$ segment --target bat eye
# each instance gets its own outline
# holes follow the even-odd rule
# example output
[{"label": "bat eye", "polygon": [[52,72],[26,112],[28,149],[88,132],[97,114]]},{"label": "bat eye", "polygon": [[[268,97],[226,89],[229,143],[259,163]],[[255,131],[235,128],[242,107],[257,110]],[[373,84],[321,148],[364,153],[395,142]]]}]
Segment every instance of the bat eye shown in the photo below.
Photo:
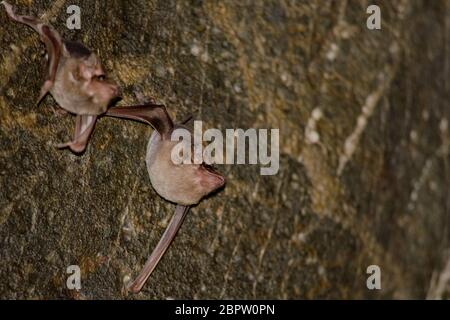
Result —
[{"label": "bat eye", "polygon": [[94,77],[96,80],[100,81],[104,81],[106,77],[104,76],[106,75],[98,75]]}]

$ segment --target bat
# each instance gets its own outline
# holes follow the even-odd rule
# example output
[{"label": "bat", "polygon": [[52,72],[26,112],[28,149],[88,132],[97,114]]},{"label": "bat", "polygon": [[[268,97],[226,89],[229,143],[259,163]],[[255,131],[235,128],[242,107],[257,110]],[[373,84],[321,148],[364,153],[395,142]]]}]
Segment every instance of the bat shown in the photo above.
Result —
[{"label": "bat", "polygon": [[84,151],[99,115],[104,114],[109,106],[118,100],[120,95],[120,89],[115,83],[107,79],[99,58],[81,43],[63,40],[58,32],[51,26],[32,16],[17,15],[11,5],[5,1],[2,1],[8,15],[13,20],[28,25],[39,33],[41,41],[45,44],[48,58],[48,69],[44,83],[41,88],[37,103],[38,105],[49,92],[61,108],[76,116],[75,130],[72,141],[57,145],[60,148],[69,148],[76,153],[80,153]]},{"label": "bat", "polygon": [[106,116],[122,118],[143,122],[150,125],[155,129],[150,138],[147,149],[146,163],[152,186],[159,195],[170,202],[177,204],[174,215],[157,245],[146,262],[141,272],[128,288],[132,293],[139,293],[146,281],[173,240],[191,206],[197,204],[202,198],[224,186],[225,178],[210,166],[205,164],[175,164],[171,158],[172,149],[179,142],[171,140],[172,132],[178,128],[186,128],[181,124],[174,124],[165,107],[157,104],[150,103],[143,105],[124,107],[115,107],[108,110]]}]

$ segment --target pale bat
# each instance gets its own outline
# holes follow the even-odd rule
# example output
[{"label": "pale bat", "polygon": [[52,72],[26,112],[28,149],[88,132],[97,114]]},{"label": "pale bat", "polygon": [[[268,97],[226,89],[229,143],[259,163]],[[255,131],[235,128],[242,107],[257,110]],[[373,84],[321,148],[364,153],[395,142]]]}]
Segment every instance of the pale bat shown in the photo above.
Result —
[{"label": "pale bat", "polygon": [[139,275],[129,286],[129,290],[135,293],[139,292],[174,238],[184,219],[191,205],[197,204],[202,198],[224,186],[225,178],[209,165],[203,164],[175,164],[172,160],[171,154],[174,147],[179,141],[171,141],[172,132],[178,128],[186,128],[182,125],[173,123],[165,107],[161,105],[149,104],[129,107],[115,107],[108,110],[105,115],[109,116],[140,121],[149,124],[155,129],[150,138],[147,149],[146,162],[148,171],[153,188],[162,198],[177,204],[174,214],[159,242],[148,259]]},{"label": "pale bat", "polygon": [[62,109],[76,115],[76,122],[74,135],[72,141],[58,145],[59,148],[69,147],[74,152],[79,153],[84,151],[95,125],[98,116],[104,114],[109,106],[119,99],[120,93],[119,87],[112,81],[107,79],[99,58],[82,44],[77,42],[64,41],[56,30],[51,26],[32,16],[17,15],[11,5],[5,1],[2,1],[8,15],[13,20],[28,25],[39,34],[46,47],[48,58],[48,69],[45,81],[41,88],[38,103],[49,93],[50,93]]}]

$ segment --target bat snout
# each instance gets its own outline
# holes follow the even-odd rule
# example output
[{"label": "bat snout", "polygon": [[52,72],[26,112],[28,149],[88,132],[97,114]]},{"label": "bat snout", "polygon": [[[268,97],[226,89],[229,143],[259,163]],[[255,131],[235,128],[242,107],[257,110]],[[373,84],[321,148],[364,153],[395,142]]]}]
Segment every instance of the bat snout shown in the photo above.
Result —
[{"label": "bat snout", "polygon": [[121,91],[120,87],[114,84],[110,83],[101,83],[101,86],[97,92],[96,96],[99,103],[100,104],[104,106],[105,110],[116,103],[120,100],[121,100]]},{"label": "bat snout", "polygon": [[208,193],[212,192],[224,186],[225,184],[225,178],[220,174],[212,167],[204,164],[198,168],[201,172],[201,175],[200,184],[206,189]]},{"label": "bat snout", "polygon": [[105,96],[109,97],[110,100],[115,98],[119,98],[121,95],[122,94],[121,89],[119,86],[113,83],[104,83],[104,87],[103,89],[105,93]]},{"label": "bat snout", "polygon": [[111,87],[112,94],[114,98],[121,98],[122,94],[122,90],[121,89],[118,85],[112,84]]}]

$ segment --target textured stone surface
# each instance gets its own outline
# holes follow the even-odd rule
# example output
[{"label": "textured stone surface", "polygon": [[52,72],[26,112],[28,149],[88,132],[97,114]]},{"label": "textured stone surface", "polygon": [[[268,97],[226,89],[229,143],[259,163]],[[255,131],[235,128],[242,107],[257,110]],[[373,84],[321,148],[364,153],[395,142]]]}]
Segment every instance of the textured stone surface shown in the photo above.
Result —
[{"label": "textured stone surface", "polygon": [[[171,114],[179,120],[191,113],[208,127],[227,128],[280,128],[280,170],[277,176],[260,176],[258,165],[220,165],[228,183],[225,190],[196,206],[140,295],[127,295],[123,285],[137,274],[170,218],[175,206],[160,199],[150,185],[144,162],[146,144],[152,129],[140,124],[103,118],[99,121],[85,155],[79,156],[54,148],[57,143],[71,137],[75,118],[53,114],[54,101],[49,95],[40,106],[34,106],[43,77],[44,47],[31,29],[10,21],[0,9],[0,298],[152,299],[163,298],[449,298],[447,284],[450,266],[449,138],[448,129],[450,90],[450,0],[378,1],[382,9],[382,31],[369,31],[365,26],[367,1],[121,1],[15,1],[21,12],[45,16],[66,38],[84,42],[88,47],[97,49],[110,73],[124,89],[124,103],[135,103],[140,95],[150,96],[167,105]],[[79,3],[82,11],[82,29],[78,31],[65,28],[66,6]],[[82,272],[82,291],[66,290],[66,267],[78,263]],[[382,291],[366,290],[366,268],[375,263],[382,269]]]}]

